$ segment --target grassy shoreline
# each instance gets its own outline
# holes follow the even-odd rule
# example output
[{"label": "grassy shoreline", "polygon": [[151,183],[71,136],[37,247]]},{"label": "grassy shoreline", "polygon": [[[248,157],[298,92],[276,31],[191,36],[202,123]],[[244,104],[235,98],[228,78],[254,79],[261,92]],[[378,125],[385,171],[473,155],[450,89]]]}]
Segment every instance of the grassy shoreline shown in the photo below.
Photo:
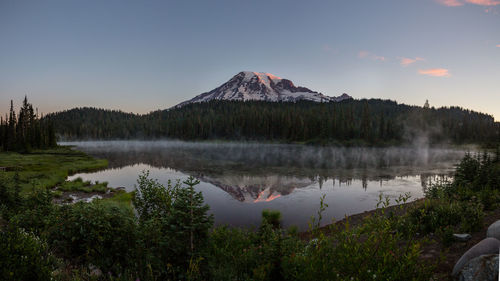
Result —
[{"label": "grassy shoreline", "polygon": [[40,189],[51,188],[66,181],[67,177],[79,172],[87,172],[94,171],[108,167],[108,161],[104,159],[96,159],[82,152],[64,146],[47,150],[35,150],[29,153],[24,154],[12,152],[4,152],[0,153],[0,166],[5,170],[2,174],[6,181],[10,182],[14,177],[18,177],[18,182],[24,195],[31,189]]}]

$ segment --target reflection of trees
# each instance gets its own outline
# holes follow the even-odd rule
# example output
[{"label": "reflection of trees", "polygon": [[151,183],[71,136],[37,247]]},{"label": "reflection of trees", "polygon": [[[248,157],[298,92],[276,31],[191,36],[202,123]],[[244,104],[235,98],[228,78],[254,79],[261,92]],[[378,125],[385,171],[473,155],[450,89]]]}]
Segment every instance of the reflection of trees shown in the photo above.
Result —
[{"label": "reflection of trees", "polygon": [[421,184],[424,190],[429,187],[435,184],[445,184],[450,182],[452,178],[451,174],[447,174],[443,173],[439,174],[424,173],[420,175],[421,180]]},{"label": "reflection of trees", "polygon": [[102,142],[95,146],[91,143],[79,148],[94,154],[105,154],[110,152],[113,156],[121,152],[121,162],[126,159],[133,162],[137,158],[155,166],[164,166],[171,163],[179,166],[181,160],[189,164],[207,162],[211,164],[225,164],[241,165],[245,168],[274,167],[284,167],[298,169],[330,170],[335,169],[363,169],[405,167],[423,167],[439,163],[455,164],[465,153],[461,150],[445,149],[415,148],[411,147],[401,148],[341,148],[295,145],[249,144],[228,143],[224,144],[205,143],[161,142],[128,142]]},{"label": "reflection of trees", "polygon": [[209,182],[227,192],[240,201],[256,200],[265,189],[269,197],[277,195],[287,195],[297,188],[302,188],[318,182],[320,187],[328,180],[338,181],[338,185],[350,185],[353,180],[361,180],[364,189],[368,188],[368,181],[387,181],[397,177],[421,175],[422,186],[426,187],[431,182],[436,180],[436,174],[441,173],[443,168],[449,169],[462,155],[462,151],[450,150],[426,150],[423,157],[419,157],[420,149],[406,148],[327,148],[289,145],[225,144],[211,144],[175,143],[171,146],[169,142],[159,142],[146,145],[142,142],[107,142],[100,146],[87,146],[78,148],[94,156],[107,159],[112,169],[143,163],[158,168],[168,168],[198,177],[202,181]]}]

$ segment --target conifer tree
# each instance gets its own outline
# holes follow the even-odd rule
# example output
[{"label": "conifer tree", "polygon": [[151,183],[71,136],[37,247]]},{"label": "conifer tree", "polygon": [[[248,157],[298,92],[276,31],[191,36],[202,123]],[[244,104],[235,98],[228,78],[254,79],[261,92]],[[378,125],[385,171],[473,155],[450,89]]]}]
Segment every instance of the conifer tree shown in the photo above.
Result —
[{"label": "conifer tree", "polygon": [[28,101],[27,96],[25,96],[17,118],[14,108],[13,101],[11,100],[10,108],[8,117],[0,120],[0,151],[12,151],[27,152],[34,148],[44,148],[57,146],[54,128],[50,120],[45,120],[41,121],[35,113],[32,105]]}]

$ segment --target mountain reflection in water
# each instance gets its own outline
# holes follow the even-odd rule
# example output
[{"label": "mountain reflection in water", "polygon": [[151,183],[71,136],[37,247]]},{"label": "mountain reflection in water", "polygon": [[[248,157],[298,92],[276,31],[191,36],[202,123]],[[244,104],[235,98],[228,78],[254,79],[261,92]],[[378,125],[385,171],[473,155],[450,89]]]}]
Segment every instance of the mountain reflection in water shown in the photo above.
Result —
[{"label": "mountain reflection in water", "polygon": [[[124,186],[129,191],[134,189],[138,173],[143,169],[153,170],[151,176],[159,178],[161,182],[194,176],[202,182],[197,189],[203,192],[206,201],[210,206],[218,223],[239,224],[246,225],[259,223],[260,217],[259,210],[265,207],[279,209],[283,212],[285,223],[291,216],[295,216],[295,221],[288,221],[303,227],[310,216],[316,213],[320,195],[328,193],[330,202],[335,210],[329,217],[342,217],[346,214],[374,209],[380,191],[393,198],[404,192],[411,192],[414,199],[423,196],[422,189],[432,182],[446,180],[449,173],[464,154],[465,150],[446,148],[407,147],[373,148],[342,148],[293,145],[249,143],[204,143],[172,141],[105,141],[103,142],[83,142],[61,143],[75,145],[77,149],[96,157],[108,159],[110,168],[95,173],[74,175],[90,180],[108,181],[112,187]],[[231,196],[235,202],[254,203],[244,207],[222,198],[221,193],[213,189],[214,187]],[[293,211],[288,204],[294,204],[295,209],[308,212],[303,221],[297,222],[298,211]],[[361,186],[361,191],[347,187]],[[241,219],[242,215],[251,219]],[[233,212],[234,217],[226,212]]]}]

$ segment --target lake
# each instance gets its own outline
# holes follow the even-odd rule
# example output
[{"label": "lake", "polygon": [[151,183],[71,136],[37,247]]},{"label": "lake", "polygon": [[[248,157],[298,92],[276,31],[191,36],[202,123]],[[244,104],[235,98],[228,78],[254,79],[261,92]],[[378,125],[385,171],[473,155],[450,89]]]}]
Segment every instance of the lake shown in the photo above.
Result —
[{"label": "lake", "polygon": [[206,203],[210,206],[210,213],[214,215],[216,225],[226,224],[233,226],[259,226],[263,209],[281,210],[284,226],[296,225],[302,230],[307,229],[310,218],[318,212],[321,197],[325,195],[325,201],[329,206],[323,214],[322,226],[349,215],[359,213],[376,208],[380,193],[391,198],[391,205],[399,195],[409,192],[412,200],[423,197],[425,187],[437,181],[446,180],[467,150],[458,148],[430,148],[426,146],[393,147],[385,148],[349,148],[253,143],[225,143],[161,141],[89,141],[85,142],[65,142],[59,144],[70,145],[95,157],[108,159],[110,165],[107,169],[91,173],[82,173],[71,176],[69,180],[79,177],[93,181],[107,181],[110,187],[123,187],[128,191],[134,190],[138,175],[147,169],[152,177],[165,184],[169,181],[184,180],[191,175],[200,180],[197,190],[202,192]]}]

